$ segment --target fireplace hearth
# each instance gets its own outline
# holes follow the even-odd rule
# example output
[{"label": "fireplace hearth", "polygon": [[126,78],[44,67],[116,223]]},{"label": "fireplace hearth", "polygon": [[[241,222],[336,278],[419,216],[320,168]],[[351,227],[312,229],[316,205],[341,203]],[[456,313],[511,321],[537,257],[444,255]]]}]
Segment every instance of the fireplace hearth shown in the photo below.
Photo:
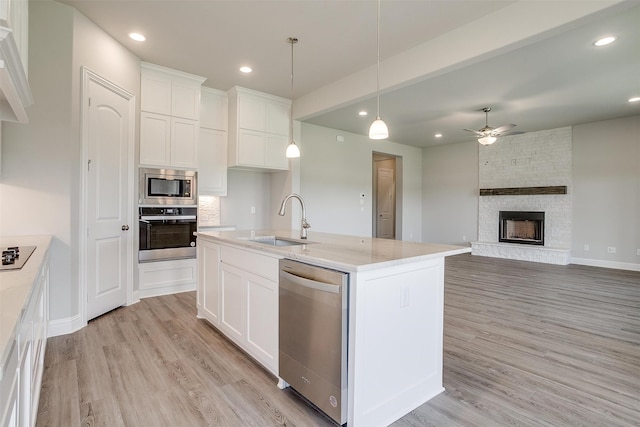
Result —
[{"label": "fireplace hearth", "polygon": [[535,245],[544,245],[544,224],[545,212],[516,211],[499,211],[499,242]]}]

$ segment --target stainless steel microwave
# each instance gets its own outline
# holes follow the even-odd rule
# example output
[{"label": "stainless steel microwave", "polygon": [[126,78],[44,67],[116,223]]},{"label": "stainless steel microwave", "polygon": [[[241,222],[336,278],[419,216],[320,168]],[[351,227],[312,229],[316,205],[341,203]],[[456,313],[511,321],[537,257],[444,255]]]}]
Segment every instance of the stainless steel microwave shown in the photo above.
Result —
[{"label": "stainless steel microwave", "polygon": [[197,205],[197,171],[144,168],[140,168],[139,175],[139,205]]}]

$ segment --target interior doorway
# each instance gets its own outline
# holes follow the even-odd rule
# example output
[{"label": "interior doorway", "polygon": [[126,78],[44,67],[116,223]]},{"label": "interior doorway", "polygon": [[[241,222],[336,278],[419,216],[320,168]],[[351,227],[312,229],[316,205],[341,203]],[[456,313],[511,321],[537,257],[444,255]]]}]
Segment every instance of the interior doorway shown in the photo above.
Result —
[{"label": "interior doorway", "polygon": [[395,239],[399,232],[398,221],[399,217],[397,208],[399,191],[397,175],[398,165],[398,157],[380,153],[373,153],[373,236],[379,238]]}]

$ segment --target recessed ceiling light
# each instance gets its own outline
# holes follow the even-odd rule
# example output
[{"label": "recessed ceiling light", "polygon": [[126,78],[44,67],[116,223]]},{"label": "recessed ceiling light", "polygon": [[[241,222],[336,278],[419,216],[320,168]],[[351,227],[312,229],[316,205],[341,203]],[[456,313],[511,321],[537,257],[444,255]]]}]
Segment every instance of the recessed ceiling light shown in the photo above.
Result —
[{"label": "recessed ceiling light", "polygon": [[366,116],[368,115],[367,111],[359,111],[358,114],[360,116]]},{"label": "recessed ceiling light", "polygon": [[242,73],[250,73],[252,72],[252,68],[248,66],[243,66],[239,68]]},{"label": "recessed ceiling light", "polygon": [[638,97],[633,97],[628,99],[628,102],[640,102],[640,96]]},{"label": "recessed ceiling light", "polygon": [[605,46],[612,43],[616,40],[616,37],[612,36],[608,36],[597,40],[593,44],[598,47]]},{"label": "recessed ceiling light", "polygon": [[433,136],[436,138],[441,138],[443,135],[441,133],[437,133]]},{"label": "recessed ceiling light", "polygon": [[129,37],[134,40],[136,41],[140,41],[141,42],[146,40],[145,36],[139,33],[131,32],[133,33],[129,33]]}]

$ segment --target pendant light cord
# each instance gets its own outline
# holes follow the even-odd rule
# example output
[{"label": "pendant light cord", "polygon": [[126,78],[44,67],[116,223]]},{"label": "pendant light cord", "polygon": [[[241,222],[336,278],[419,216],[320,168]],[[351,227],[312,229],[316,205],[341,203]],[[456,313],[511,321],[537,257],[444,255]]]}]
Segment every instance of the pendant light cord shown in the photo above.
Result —
[{"label": "pendant light cord", "polygon": [[291,45],[291,95],[290,118],[290,137],[292,142],[294,140],[293,135],[293,108],[294,86],[294,44],[298,42],[298,39],[293,37],[289,37],[288,40]]},{"label": "pendant light cord", "polygon": [[379,73],[380,67],[380,0],[378,0],[377,3],[377,114],[376,118],[380,120],[380,103],[379,99],[380,91],[380,71]]}]

